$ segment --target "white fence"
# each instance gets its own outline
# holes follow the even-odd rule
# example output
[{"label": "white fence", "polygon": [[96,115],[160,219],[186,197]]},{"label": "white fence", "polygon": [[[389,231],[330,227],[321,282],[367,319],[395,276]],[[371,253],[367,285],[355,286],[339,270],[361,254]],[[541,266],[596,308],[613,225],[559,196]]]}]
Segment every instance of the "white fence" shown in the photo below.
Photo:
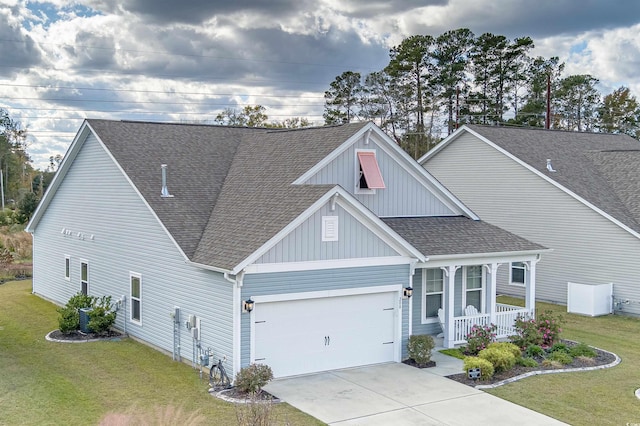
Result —
[{"label": "white fence", "polygon": [[529,318],[531,313],[526,309],[522,307],[503,304],[497,304],[495,315],[495,319],[491,321],[491,314],[480,314],[458,317],[454,317],[454,329],[453,344],[462,344],[466,343],[466,337],[469,333],[474,325],[484,326],[488,326],[492,323],[497,326],[496,335],[498,339],[507,337],[516,333],[514,325],[518,316]]}]

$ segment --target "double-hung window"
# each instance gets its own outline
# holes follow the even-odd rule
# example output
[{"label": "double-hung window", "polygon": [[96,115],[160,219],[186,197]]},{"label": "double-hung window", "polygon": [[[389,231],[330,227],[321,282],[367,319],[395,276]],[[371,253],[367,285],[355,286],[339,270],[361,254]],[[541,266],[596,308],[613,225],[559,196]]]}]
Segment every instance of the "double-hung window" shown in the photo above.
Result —
[{"label": "double-hung window", "polygon": [[465,306],[474,305],[479,312],[483,312],[482,299],[483,301],[483,273],[481,265],[466,266],[465,289]]},{"label": "double-hung window", "polygon": [[130,276],[130,295],[131,305],[130,316],[130,320],[134,322],[141,323],[141,317],[142,307],[141,303],[142,299],[142,285],[141,274],[131,273]]},{"label": "double-hung window", "polygon": [[526,271],[526,267],[524,262],[512,262],[510,269],[510,285],[524,286],[525,284]]},{"label": "double-hung window", "polygon": [[87,295],[88,295],[89,285],[89,265],[87,261],[81,261],[80,268],[80,272],[81,290],[82,294]]},{"label": "double-hung window", "polygon": [[423,287],[424,291],[423,322],[433,322],[433,320],[437,318],[439,309],[443,307],[443,298],[444,282],[442,269],[438,268],[434,268],[432,269],[425,269],[423,272]]}]

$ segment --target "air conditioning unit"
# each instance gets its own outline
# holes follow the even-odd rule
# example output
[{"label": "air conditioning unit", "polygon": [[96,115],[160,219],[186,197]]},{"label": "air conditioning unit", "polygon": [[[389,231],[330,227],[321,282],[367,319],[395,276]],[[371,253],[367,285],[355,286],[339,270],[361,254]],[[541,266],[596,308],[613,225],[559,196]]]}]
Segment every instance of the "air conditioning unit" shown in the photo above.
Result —
[{"label": "air conditioning unit", "polygon": [[80,309],[79,310],[79,324],[80,330],[84,333],[89,333],[93,331],[89,327],[89,320],[90,322],[89,313],[94,309],[90,308],[82,308]]}]

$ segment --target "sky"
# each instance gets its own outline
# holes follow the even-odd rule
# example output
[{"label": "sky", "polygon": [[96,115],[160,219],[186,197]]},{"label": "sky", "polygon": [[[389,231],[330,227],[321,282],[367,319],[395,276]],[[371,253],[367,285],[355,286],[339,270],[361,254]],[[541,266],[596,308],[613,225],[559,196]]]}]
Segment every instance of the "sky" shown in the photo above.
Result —
[{"label": "sky", "polygon": [[640,97],[640,0],[299,0],[93,0],[63,1],[0,0],[0,106],[28,129],[28,151],[36,168],[46,169],[51,155],[64,154],[85,118],[182,122],[208,122],[225,108],[241,109],[247,105],[264,105],[270,121],[302,116],[317,125],[323,125],[324,92],[332,81],[345,70],[366,73],[381,70],[389,61],[389,49],[410,35],[425,34],[436,36],[453,29],[468,28],[477,35],[487,32],[512,38],[530,36],[536,45],[530,56],[558,56],[565,65],[565,74],[590,74],[600,80],[599,89],[604,95],[623,85]]}]

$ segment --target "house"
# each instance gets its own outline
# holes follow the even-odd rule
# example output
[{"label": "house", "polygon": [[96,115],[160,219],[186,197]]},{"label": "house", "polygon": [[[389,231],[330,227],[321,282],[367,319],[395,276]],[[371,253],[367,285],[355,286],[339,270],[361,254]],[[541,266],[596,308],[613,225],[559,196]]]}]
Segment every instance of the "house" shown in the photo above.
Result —
[{"label": "house", "polygon": [[[120,308],[115,325],[143,342],[195,363],[204,355],[226,360],[227,370],[234,373],[253,362],[269,364],[277,377],[405,359],[408,335],[441,332],[436,311],[444,309],[446,346],[462,343],[470,324],[499,324],[506,334],[517,315],[533,311],[536,264],[545,248],[481,220],[372,123],[285,130],[101,120],[86,120],[78,131],[56,175],[28,226],[34,241],[33,292],[62,305],[78,290],[96,296],[111,295]],[[497,276],[511,262],[520,262],[526,282],[527,303],[525,308],[496,304]],[[476,305],[478,315],[465,316],[464,307]]]},{"label": "house", "polygon": [[[613,294],[599,296],[606,305],[613,298],[613,307],[618,312],[640,315],[640,270],[637,265],[640,254],[640,142],[628,136],[597,133],[585,133],[535,129],[466,125],[451,135],[418,161],[484,220],[552,249],[539,263],[536,278],[536,299],[567,304],[569,283],[607,288],[609,283],[613,284]],[[512,275],[511,280],[501,280],[498,289],[500,293],[522,295],[524,291],[521,276]]]}]

